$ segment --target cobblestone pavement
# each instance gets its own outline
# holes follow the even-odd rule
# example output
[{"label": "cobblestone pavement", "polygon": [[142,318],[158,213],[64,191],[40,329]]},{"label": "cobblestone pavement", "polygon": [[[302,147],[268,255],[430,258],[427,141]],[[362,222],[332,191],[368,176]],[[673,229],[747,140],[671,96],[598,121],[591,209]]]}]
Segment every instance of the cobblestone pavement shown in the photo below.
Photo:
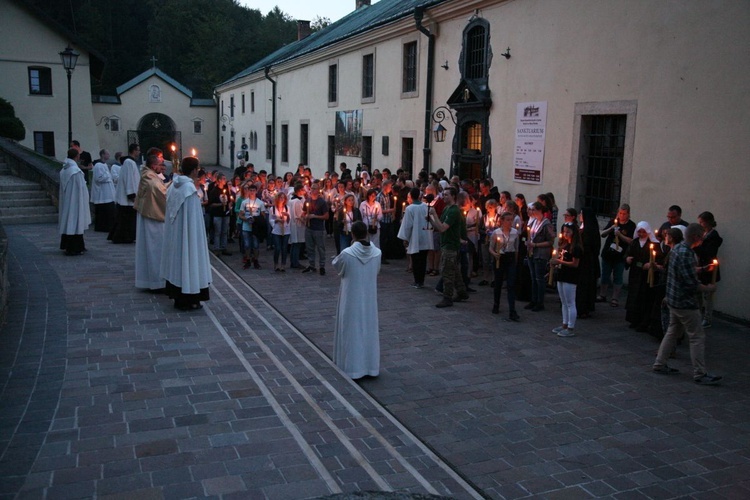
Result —
[{"label": "cobblestone pavement", "polygon": [[521,323],[509,323],[490,313],[490,290],[483,287],[467,302],[439,311],[431,286],[415,291],[403,260],[384,267],[379,280],[382,361],[380,377],[353,383],[329,362],[338,279],[330,268],[328,275],[271,272],[271,252],[262,252],[262,270],[242,270],[239,256],[215,258],[211,301],[199,312],[177,312],[164,296],[141,292],[133,288],[133,245],[109,245],[102,233],[86,232],[87,255],[73,258],[62,255],[55,225],[9,226],[11,292],[9,317],[0,334],[0,498],[307,498],[368,491],[421,496],[439,495],[460,498],[593,498],[750,498],[750,372],[747,361],[748,328],[717,320],[708,332],[707,359],[710,369],[726,376],[722,387],[697,387],[692,381],[687,346],[680,346],[674,364],[682,373],[667,378],[649,372],[658,342],[625,326],[623,309],[601,308],[592,319],[579,321],[576,338],[559,338],[549,331],[560,321],[556,296],[548,295],[546,312],[522,314]]}]

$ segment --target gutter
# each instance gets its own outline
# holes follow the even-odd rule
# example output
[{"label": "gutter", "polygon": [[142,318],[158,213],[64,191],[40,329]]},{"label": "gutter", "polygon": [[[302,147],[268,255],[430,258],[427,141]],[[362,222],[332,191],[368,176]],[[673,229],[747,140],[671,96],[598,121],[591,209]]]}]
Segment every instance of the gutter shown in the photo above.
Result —
[{"label": "gutter", "polygon": [[277,82],[269,76],[271,66],[266,66],[264,69],[265,78],[272,83],[272,113],[271,136],[271,174],[276,175],[276,113],[277,115],[276,106],[276,102]]},{"label": "gutter", "polygon": [[423,171],[429,172],[431,167],[432,111],[434,79],[434,67],[435,35],[422,25],[425,8],[424,6],[417,6],[414,12],[414,16],[416,28],[428,38],[427,73],[425,104],[424,143],[423,150]]}]

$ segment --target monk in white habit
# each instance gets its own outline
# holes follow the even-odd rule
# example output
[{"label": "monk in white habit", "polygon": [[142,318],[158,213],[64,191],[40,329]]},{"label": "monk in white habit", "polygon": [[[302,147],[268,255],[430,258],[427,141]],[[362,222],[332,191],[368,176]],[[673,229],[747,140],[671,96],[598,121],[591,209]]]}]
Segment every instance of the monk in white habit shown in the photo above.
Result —
[{"label": "monk in white habit", "polygon": [[65,250],[65,254],[71,256],[80,255],[86,250],[83,238],[83,233],[91,223],[91,215],[89,205],[89,196],[83,171],[79,167],[77,163],[79,155],[78,149],[70,148],[67,153],[67,158],[60,173],[59,198],[59,233],[61,237],[60,249]]},{"label": "monk in white habit", "polygon": [[202,309],[201,301],[209,300],[209,285],[212,280],[206,234],[201,201],[195,185],[200,171],[198,158],[186,157],[181,164],[182,175],[175,174],[171,186],[167,189],[166,206],[166,217],[164,231],[164,244],[161,256],[161,277],[166,280],[166,294],[175,301],[174,308],[185,311]]},{"label": "monk in white habit", "polygon": [[134,143],[128,147],[128,155],[122,159],[122,164],[115,190],[116,216],[116,222],[108,237],[115,244],[126,244],[135,242],[136,232],[136,213],[134,209],[134,203],[140,180],[140,175],[136,159],[140,153],[140,146]]},{"label": "monk in white habit", "polygon": [[368,241],[367,227],[362,221],[356,221],[352,226],[353,241],[350,247],[342,250],[332,263],[341,280],[334,331],[334,341],[333,360],[340,369],[353,379],[357,379],[367,376],[378,377],[380,360],[377,281],[381,263],[381,251]]},{"label": "monk in white habit", "polygon": [[159,156],[149,155],[141,172],[141,179],[139,184],[134,206],[137,213],[136,220],[135,284],[137,288],[148,289],[155,293],[163,293],[165,286],[165,280],[160,277],[160,271],[162,248],[164,237],[164,224],[166,208],[166,195],[167,187],[164,183],[161,176],[165,168]]}]

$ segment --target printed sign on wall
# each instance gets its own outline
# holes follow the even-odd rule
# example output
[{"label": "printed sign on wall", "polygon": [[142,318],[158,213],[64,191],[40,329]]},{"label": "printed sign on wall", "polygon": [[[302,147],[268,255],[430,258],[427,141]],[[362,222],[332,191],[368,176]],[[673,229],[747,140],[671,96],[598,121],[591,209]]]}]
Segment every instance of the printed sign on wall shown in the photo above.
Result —
[{"label": "printed sign on wall", "polygon": [[541,184],[544,159],[546,118],[547,110],[547,101],[542,102],[518,103],[517,108],[516,135],[514,157],[514,181],[532,184]]}]

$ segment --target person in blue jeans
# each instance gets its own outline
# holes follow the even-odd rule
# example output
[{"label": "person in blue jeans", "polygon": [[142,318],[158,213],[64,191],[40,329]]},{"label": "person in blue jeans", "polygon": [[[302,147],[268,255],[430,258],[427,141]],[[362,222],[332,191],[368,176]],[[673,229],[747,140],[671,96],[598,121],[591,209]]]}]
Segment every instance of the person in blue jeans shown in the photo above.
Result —
[{"label": "person in blue jeans", "polygon": [[[280,191],[274,196],[273,205],[269,211],[269,222],[272,227],[271,233],[274,249],[274,254],[273,259],[275,272],[285,272],[287,256],[287,249],[289,241],[290,221],[290,216],[286,205],[287,201],[287,196],[285,192]],[[282,262],[279,264],[279,257]]]},{"label": "person in blue jeans", "polygon": [[252,263],[254,269],[260,269],[260,265],[258,260],[259,252],[259,246],[258,235],[254,234],[253,229],[256,218],[262,217],[266,212],[265,204],[261,200],[257,198],[257,189],[255,185],[251,183],[247,183],[242,191],[248,196],[243,199],[238,211],[239,217],[242,221],[242,235],[244,251],[244,269],[248,269]]},{"label": "person in blue jeans", "polygon": [[544,217],[543,208],[540,202],[535,202],[530,205],[528,212],[530,218],[529,225],[529,236],[527,242],[527,255],[531,278],[531,302],[523,308],[536,312],[544,310],[544,297],[546,285],[545,275],[548,263],[550,259],[555,238],[555,230],[548,218]]},{"label": "person in blue jeans", "polygon": [[504,212],[501,219],[501,226],[492,232],[488,239],[488,250],[491,257],[490,261],[494,271],[494,292],[492,314],[499,314],[499,307],[503,280],[507,281],[507,298],[509,310],[509,320],[516,321],[520,319],[515,308],[515,286],[517,270],[517,258],[520,238],[517,229],[513,228],[514,213]]}]

